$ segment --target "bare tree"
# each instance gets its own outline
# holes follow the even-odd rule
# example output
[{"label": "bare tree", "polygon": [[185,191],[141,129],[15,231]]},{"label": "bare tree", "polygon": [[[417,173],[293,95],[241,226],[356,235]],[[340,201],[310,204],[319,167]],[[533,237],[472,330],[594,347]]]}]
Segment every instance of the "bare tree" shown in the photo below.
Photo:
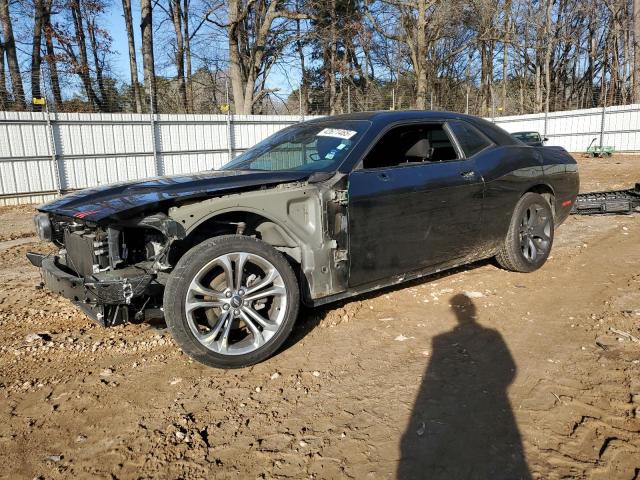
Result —
[{"label": "bare tree", "polygon": [[640,103],[640,0],[633,0],[632,15],[633,41],[633,62],[632,79],[633,103]]},{"label": "bare tree", "polygon": [[[64,48],[75,73],[79,76],[82,83],[85,94],[90,103],[100,110],[104,108],[103,101],[96,93],[91,76],[91,69],[89,63],[85,27],[85,20],[81,0],[70,0],[68,6],[72,17],[73,25],[73,38],[63,43]],[[77,52],[76,52],[73,45],[77,46]]]},{"label": "bare tree", "polygon": [[188,104],[186,110],[190,113],[192,113],[194,109],[193,86],[193,79],[191,41],[191,35],[189,26],[190,16],[190,0],[184,0],[183,5],[183,19],[184,43],[185,64],[187,99]]},{"label": "bare tree", "polygon": [[229,74],[232,88],[234,105],[236,113],[249,114],[254,112],[254,108],[273,90],[265,88],[265,82],[268,72],[283,50],[293,39],[281,37],[282,32],[280,28],[272,28],[276,19],[307,19],[308,15],[287,9],[284,0],[228,0],[227,23],[221,23],[209,17],[209,21],[226,30],[228,36],[229,54]]},{"label": "bare tree", "polygon": [[62,103],[62,99],[58,69],[57,64],[57,59],[53,42],[54,32],[54,28],[51,22],[51,12],[53,4],[53,0],[43,0],[43,25],[45,41],[46,53],[45,59],[46,59],[49,69],[49,74],[54,102],[55,107],[58,108]]},{"label": "bare tree", "polygon": [[174,60],[175,62],[177,73],[178,90],[181,106],[184,112],[188,111],[187,91],[186,90],[184,64],[185,52],[184,47],[183,16],[181,0],[169,0],[169,8],[168,12],[172,20],[176,40]]},{"label": "bare tree", "polygon": [[140,85],[138,79],[137,60],[136,55],[131,6],[131,0],[122,0],[122,5],[128,42],[129,64],[132,89],[136,110],[137,113],[142,113],[142,103]]},{"label": "bare tree", "polygon": [[153,47],[153,33],[152,10],[151,0],[141,0],[141,21],[142,47],[145,94],[148,104],[155,107],[156,103],[156,82]]},{"label": "bare tree", "polygon": [[40,79],[41,73],[41,59],[42,61],[41,50],[43,25],[45,16],[43,0],[34,0],[34,24],[32,42],[31,71],[31,83],[32,97],[37,98],[41,97],[41,83]]},{"label": "bare tree", "polygon": [[24,91],[17,55],[12,23],[9,8],[8,0],[0,0],[0,22],[2,26],[3,36],[3,47],[7,60],[13,91],[13,100],[18,108],[25,109],[26,107]]},{"label": "bare tree", "polygon": [[5,50],[3,38],[2,34],[2,30],[0,28],[0,108],[4,109],[8,108],[8,100],[6,86],[5,61],[4,63]]}]

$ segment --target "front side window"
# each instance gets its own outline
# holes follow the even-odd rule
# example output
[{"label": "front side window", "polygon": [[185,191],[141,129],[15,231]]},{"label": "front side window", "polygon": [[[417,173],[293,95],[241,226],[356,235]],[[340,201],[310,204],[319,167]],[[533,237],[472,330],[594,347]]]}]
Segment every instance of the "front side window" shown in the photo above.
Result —
[{"label": "front side window", "polygon": [[363,169],[384,168],[428,162],[438,162],[458,159],[456,151],[449,137],[442,124],[416,124],[396,127],[387,132],[375,145],[363,161]]},{"label": "front side window", "polygon": [[459,121],[452,121],[447,124],[456,138],[462,150],[467,158],[471,157],[477,153],[483,150],[491,145],[491,141],[487,138],[473,126],[465,122]]},{"label": "front side window", "polygon": [[222,170],[253,170],[272,171],[301,170],[313,172],[336,170],[348,154],[370,126],[370,122],[359,120],[346,121],[342,120],[308,124],[300,124],[285,129],[269,137],[248,150],[224,166]]}]

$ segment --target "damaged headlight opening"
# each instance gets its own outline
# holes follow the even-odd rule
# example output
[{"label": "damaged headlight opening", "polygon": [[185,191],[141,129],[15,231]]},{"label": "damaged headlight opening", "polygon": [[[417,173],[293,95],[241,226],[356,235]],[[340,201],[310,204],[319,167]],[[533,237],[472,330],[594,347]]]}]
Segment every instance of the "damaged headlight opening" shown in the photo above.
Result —
[{"label": "damaged headlight opening", "polygon": [[53,238],[51,221],[47,213],[39,213],[33,216],[36,233],[38,237],[42,240],[47,241],[52,241]]}]

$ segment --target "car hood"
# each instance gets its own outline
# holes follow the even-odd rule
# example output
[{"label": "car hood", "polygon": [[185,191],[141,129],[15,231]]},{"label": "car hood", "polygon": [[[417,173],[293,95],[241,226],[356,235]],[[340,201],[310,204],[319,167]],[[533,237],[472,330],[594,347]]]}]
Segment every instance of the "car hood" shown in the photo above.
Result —
[{"label": "car hood", "polygon": [[167,176],[128,182],[117,183],[90,188],[71,193],[38,207],[39,211],[97,222],[110,218],[125,218],[156,207],[161,203],[172,202],[179,200],[208,197],[226,193],[236,190],[250,190],[264,186],[303,180],[309,177],[310,173],[302,171],[286,171],[282,172],[221,170],[185,175]]}]

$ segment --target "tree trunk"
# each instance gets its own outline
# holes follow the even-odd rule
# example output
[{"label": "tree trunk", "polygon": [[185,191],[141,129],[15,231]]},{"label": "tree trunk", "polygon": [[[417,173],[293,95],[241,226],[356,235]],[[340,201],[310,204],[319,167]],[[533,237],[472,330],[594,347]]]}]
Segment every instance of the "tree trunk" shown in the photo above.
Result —
[{"label": "tree trunk", "polygon": [[552,0],[546,0],[545,41],[544,76],[545,82],[545,98],[544,109],[547,114],[549,110],[551,91],[551,57],[553,46],[550,35],[552,7],[553,5]]},{"label": "tree trunk", "polygon": [[192,82],[192,62],[189,25],[189,16],[190,0],[184,0],[183,11],[184,46],[185,54],[186,83],[187,87],[188,105],[188,113],[194,113],[193,83]]},{"label": "tree trunk", "polygon": [[186,86],[184,76],[184,40],[182,26],[182,17],[181,0],[171,0],[170,5],[170,9],[176,40],[175,62],[177,73],[178,90],[181,106],[184,112],[188,110],[187,101]]},{"label": "tree trunk", "polygon": [[101,102],[94,91],[90,75],[90,71],[88,63],[88,58],[84,28],[80,4],[80,0],[73,0],[70,5],[75,30],[76,42],[78,46],[79,60],[75,66],[78,74],[82,82],[85,92],[90,103],[102,110]]},{"label": "tree trunk", "polygon": [[88,31],[90,44],[96,76],[96,80],[100,94],[100,102],[98,106],[101,111],[113,110],[114,106],[106,91],[103,74],[103,65],[99,58],[98,45],[96,35],[95,19],[93,17],[88,23]]},{"label": "tree trunk", "polygon": [[593,84],[594,86],[595,74],[596,48],[595,28],[590,21],[589,32],[588,61],[588,65],[586,75],[587,94],[586,99],[588,107],[586,108],[591,108],[596,106],[594,97]]},{"label": "tree trunk", "polygon": [[153,44],[153,36],[152,7],[151,0],[141,0],[141,23],[142,45],[144,79],[144,83],[146,102],[150,107],[151,111],[157,111],[156,96],[156,83],[154,63]]},{"label": "tree trunk", "polygon": [[[43,0],[35,0],[34,5],[34,25],[32,41],[31,75],[31,83],[32,97],[37,98],[42,97],[41,90],[41,50],[43,23],[44,12],[43,9]],[[33,105],[34,110],[41,110],[41,105]]]},{"label": "tree trunk", "polygon": [[142,104],[140,86],[138,79],[137,62],[135,46],[135,41],[133,29],[133,24],[131,6],[131,0],[122,0],[122,4],[128,41],[129,61],[131,83],[134,99],[136,111],[138,113],[142,113]]},{"label": "tree trunk", "polygon": [[236,114],[242,114],[246,112],[245,103],[244,87],[246,79],[245,75],[243,75],[243,71],[241,59],[240,46],[238,41],[239,23],[239,0],[229,0],[228,10],[229,24],[228,36],[229,48],[229,74],[231,83],[234,106],[234,110]]},{"label": "tree trunk", "polygon": [[[301,77],[301,81],[298,92],[299,96],[300,112],[302,116],[307,114],[306,82],[307,83],[304,52],[303,48],[301,32],[301,24],[300,20],[296,20],[296,50],[300,61]],[[299,8],[298,2],[296,2],[296,7]]]},{"label": "tree trunk", "polygon": [[55,108],[58,109],[62,106],[62,101],[59,78],[55,53],[53,42],[53,26],[50,19],[52,4],[52,0],[45,0],[44,23],[44,31],[46,50],[46,58],[49,68],[50,79]]},{"label": "tree trunk", "polygon": [[633,56],[632,79],[633,103],[640,103],[640,0],[633,0]]},{"label": "tree trunk", "polygon": [[511,0],[506,0],[504,7],[504,15],[503,50],[502,89],[502,113],[504,116],[507,112],[507,82],[509,59],[509,42],[510,32],[511,4]]},{"label": "tree trunk", "polygon": [[14,36],[13,31],[11,17],[10,17],[8,0],[0,0],[0,21],[2,25],[4,40],[4,48],[7,59],[12,86],[15,105],[21,109],[26,109],[24,90],[18,62]]},{"label": "tree trunk", "polygon": [[416,44],[413,62],[416,78],[416,108],[422,110],[426,109],[427,103],[427,90],[428,84],[427,80],[426,29],[427,25],[426,10],[426,0],[418,0],[417,22],[415,28],[414,36],[413,40]]},{"label": "tree trunk", "polygon": [[8,108],[7,100],[6,81],[5,66],[4,59],[5,51],[3,39],[0,31],[0,109],[4,110]]},{"label": "tree trunk", "polygon": [[336,78],[336,54],[337,46],[336,44],[335,13],[336,0],[332,0],[332,11],[331,9],[332,20],[330,30],[330,54],[329,56],[330,60],[329,83],[329,111],[330,115],[336,114],[336,95],[337,91]]}]

